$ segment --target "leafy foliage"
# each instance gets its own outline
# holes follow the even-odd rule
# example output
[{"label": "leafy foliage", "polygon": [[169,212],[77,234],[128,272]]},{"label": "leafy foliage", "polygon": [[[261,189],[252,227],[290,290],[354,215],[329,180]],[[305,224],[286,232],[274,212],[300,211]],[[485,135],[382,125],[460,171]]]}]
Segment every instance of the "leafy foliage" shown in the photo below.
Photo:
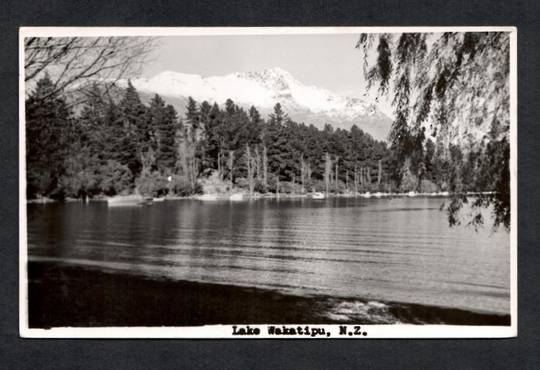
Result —
[{"label": "leafy foliage", "polygon": [[[364,72],[370,86],[379,85],[379,94],[392,94],[395,117],[389,138],[394,157],[394,174],[412,173],[422,178],[428,172],[439,179],[447,176],[446,183],[449,191],[458,194],[469,188],[493,190],[494,195],[482,198],[471,205],[479,211],[472,218],[472,223],[479,220],[482,206],[494,205],[495,225],[504,224],[507,228],[510,222],[509,161],[508,139],[510,124],[509,67],[509,34],[502,32],[467,33],[450,32],[438,34],[414,33],[390,34],[362,34],[356,46],[364,53]],[[473,169],[490,167],[493,158],[499,159],[499,166],[486,179],[478,176],[476,182],[469,179],[475,175]],[[459,222],[456,215],[463,201],[456,197],[448,209],[450,224]],[[426,128],[441,148],[435,154],[432,144],[427,144],[425,137]],[[370,67],[369,57],[374,47],[377,57]],[[450,173],[442,167],[449,159],[452,163]],[[488,131],[488,135],[477,139],[478,133]],[[428,163],[430,168],[421,168]],[[399,174],[395,181],[402,180]],[[426,153],[430,158],[426,163]]]},{"label": "leafy foliage", "polygon": [[143,171],[139,177],[135,181],[136,188],[137,188],[139,193],[146,196],[156,197],[162,195],[167,194],[168,190],[168,184],[167,179],[162,176],[156,171]]}]

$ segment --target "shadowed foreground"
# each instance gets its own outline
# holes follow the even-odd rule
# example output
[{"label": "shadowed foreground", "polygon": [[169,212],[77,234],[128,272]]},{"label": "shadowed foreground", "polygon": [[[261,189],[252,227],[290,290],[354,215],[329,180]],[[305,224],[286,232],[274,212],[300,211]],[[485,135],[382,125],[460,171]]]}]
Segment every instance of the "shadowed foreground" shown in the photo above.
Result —
[{"label": "shadowed foreground", "polygon": [[28,262],[29,282],[29,327],[34,328],[44,328],[70,326],[90,327],[109,326],[192,326],[216,324],[336,324],[341,323],[370,324],[393,323],[473,325],[510,325],[510,316],[476,313],[461,310],[410,304],[385,303],[382,315],[376,306],[360,315],[335,315],[335,308],[345,303],[366,306],[367,302],[361,303],[356,299],[354,303],[330,297],[300,297],[263,290],[224,285],[155,279],[125,274],[104,272],[45,262]]}]

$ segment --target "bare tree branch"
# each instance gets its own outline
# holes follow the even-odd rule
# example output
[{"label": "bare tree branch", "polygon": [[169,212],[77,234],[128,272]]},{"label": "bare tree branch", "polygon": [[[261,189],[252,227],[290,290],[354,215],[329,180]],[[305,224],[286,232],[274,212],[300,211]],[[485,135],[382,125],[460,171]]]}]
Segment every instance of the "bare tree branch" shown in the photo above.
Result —
[{"label": "bare tree branch", "polygon": [[44,73],[48,73],[55,87],[45,98],[74,87],[81,88],[90,80],[99,80],[103,85],[114,84],[120,79],[138,72],[154,49],[156,42],[156,38],[146,37],[50,37],[46,38],[33,37],[25,39],[25,78],[28,88],[32,88],[34,82],[41,77]]}]

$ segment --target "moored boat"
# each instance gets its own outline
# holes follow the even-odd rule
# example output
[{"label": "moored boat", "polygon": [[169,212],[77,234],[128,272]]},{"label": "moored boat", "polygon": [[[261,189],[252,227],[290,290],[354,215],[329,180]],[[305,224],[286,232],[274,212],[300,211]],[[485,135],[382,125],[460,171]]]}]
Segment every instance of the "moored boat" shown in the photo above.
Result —
[{"label": "moored boat", "polygon": [[245,198],[244,197],[243,193],[235,193],[231,195],[230,194],[229,200],[234,201],[241,201]]},{"label": "moored boat", "polygon": [[107,204],[110,206],[131,206],[140,205],[145,203],[145,198],[139,194],[132,194],[130,195],[121,195],[110,197],[107,198]]},{"label": "moored boat", "polygon": [[321,192],[315,192],[311,194],[311,198],[314,199],[325,199],[325,194]]},{"label": "moored boat", "polygon": [[208,194],[204,194],[200,195],[195,198],[196,199],[203,201],[214,201],[219,199],[218,196],[218,194],[212,193]]}]

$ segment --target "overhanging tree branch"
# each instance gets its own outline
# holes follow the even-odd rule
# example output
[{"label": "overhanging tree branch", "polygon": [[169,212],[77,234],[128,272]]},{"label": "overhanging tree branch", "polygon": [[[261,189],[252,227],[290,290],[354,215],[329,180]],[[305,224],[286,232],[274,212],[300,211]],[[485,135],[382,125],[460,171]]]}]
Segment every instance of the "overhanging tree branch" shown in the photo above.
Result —
[{"label": "overhanging tree branch", "polygon": [[51,38],[32,37],[25,39],[25,80],[28,87],[32,88],[34,82],[47,72],[52,80],[54,87],[47,98],[67,89],[76,87],[82,89],[90,79],[99,80],[103,85],[113,84],[128,74],[131,76],[139,71],[142,66],[148,59],[156,44],[156,39],[149,37],[68,37]]}]

